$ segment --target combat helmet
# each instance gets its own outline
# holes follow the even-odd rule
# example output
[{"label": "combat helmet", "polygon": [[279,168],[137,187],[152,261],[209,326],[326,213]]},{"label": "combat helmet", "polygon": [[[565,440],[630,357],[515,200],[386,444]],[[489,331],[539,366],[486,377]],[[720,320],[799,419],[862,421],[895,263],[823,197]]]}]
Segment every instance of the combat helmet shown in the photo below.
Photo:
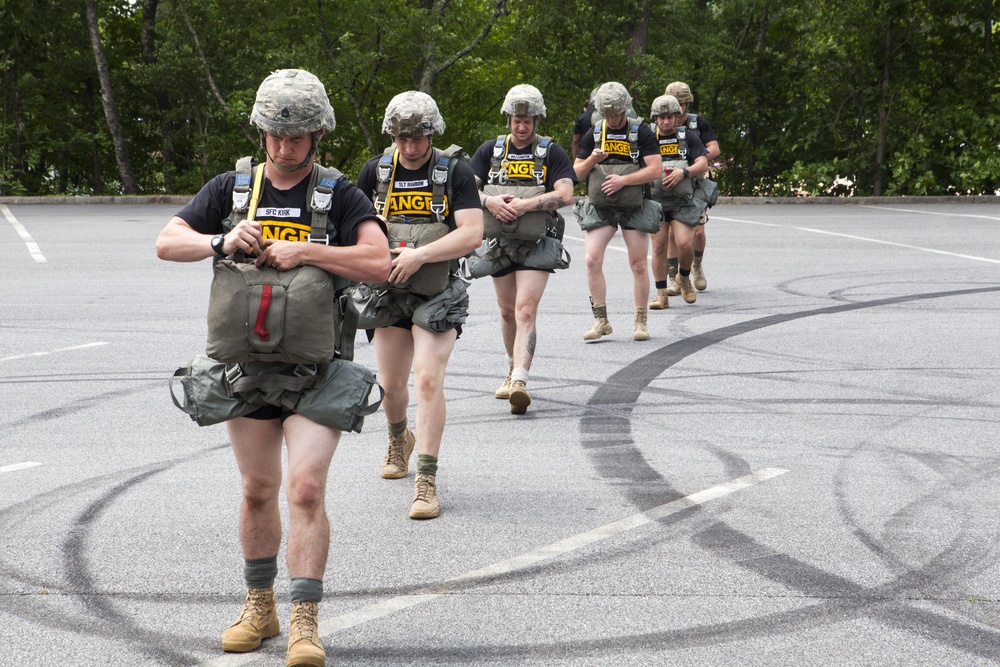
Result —
[{"label": "combat helmet", "polygon": [[678,100],[674,95],[667,94],[656,97],[651,104],[650,117],[654,118],[661,115],[674,114],[681,114],[682,110]]},{"label": "combat helmet", "polygon": [[386,108],[382,128],[382,132],[396,138],[397,136],[416,137],[443,133],[445,129],[445,123],[433,98],[428,94],[417,91],[409,91],[399,94],[392,98]]},{"label": "combat helmet", "polygon": [[525,116],[546,117],[546,110],[543,97],[537,88],[529,84],[519,84],[511,88],[508,92],[501,108],[501,113],[507,117],[516,116]]},{"label": "combat helmet", "polygon": [[685,83],[678,80],[667,85],[665,91],[665,95],[674,95],[680,104],[691,104],[694,100],[690,87]]},{"label": "combat helmet", "polygon": [[631,107],[632,103],[632,99],[627,90],[621,83],[611,81],[603,84],[597,90],[594,96],[594,102],[595,110],[600,113],[603,117],[625,114]]},{"label": "combat helmet", "polygon": [[335,129],[335,115],[322,82],[314,75],[304,70],[285,69],[272,72],[259,86],[249,122],[260,130],[276,136],[291,136]]}]

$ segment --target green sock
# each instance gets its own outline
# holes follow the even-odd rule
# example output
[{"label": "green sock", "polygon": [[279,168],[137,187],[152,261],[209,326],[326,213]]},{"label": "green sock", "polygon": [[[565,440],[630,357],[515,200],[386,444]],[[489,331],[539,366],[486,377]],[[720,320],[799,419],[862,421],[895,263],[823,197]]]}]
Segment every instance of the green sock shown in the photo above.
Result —
[{"label": "green sock", "polygon": [[699,258],[703,257],[704,251],[700,251],[696,250],[694,252],[694,256],[695,258]]},{"label": "green sock", "polygon": [[437,471],[437,457],[424,454],[418,454],[417,467],[417,473],[435,476]]},{"label": "green sock", "polygon": [[403,434],[407,427],[408,420],[405,417],[401,422],[395,423],[388,423],[388,432],[390,436],[399,436]]},{"label": "green sock", "polygon": [[247,587],[251,589],[263,589],[272,588],[278,571],[277,562],[277,555],[274,556],[256,559],[245,559],[244,573]]},{"label": "green sock", "polygon": [[290,583],[290,598],[292,602],[318,602],[322,601],[323,595],[323,580],[301,577],[293,577]]}]

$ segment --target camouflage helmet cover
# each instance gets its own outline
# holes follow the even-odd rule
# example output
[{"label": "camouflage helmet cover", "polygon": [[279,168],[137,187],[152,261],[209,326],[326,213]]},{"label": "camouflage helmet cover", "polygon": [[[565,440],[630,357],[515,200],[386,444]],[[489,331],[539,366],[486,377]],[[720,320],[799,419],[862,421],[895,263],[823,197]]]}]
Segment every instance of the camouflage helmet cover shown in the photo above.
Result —
[{"label": "camouflage helmet cover", "polygon": [[674,95],[662,95],[654,99],[651,106],[650,116],[654,118],[661,115],[672,114],[681,114],[682,110],[678,100]]},{"label": "camouflage helmet cover", "polygon": [[546,113],[543,96],[537,88],[529,84],[519,84],[509,90],[502,105],[501,113],[507,116],[535,116],[545,117]]},{"label": "camouflage helmet cover", "polygon": [[431,96],[425,93],[417,91],[409,91],[399,94],[392,98],[386,108],[382,128],[382,132],[393,137],[402,136],[416,137],[443,133],[445,129],[445,123],[435,102]]},{"label": "camouflage helmet cover", "polygon": [[632,99],[627,90],[621,83],[615,82],[608,82],[601,85],[597,90],[594,97],[594,105],[596,110],[606,117],[618,115],[626,113],[632,104]]},{"label": "camouflage helmet cover", "polygon": [[276,136],[290,136],[313,133],[322,130],[333,130],[335,126],[335,115],[323,84],[315,75],[303,70],[287,69],[274,71],[259,86],[249,122],[263,131]]},{"label": "camouflage helmet cover", "polygon": [[693,102],[693,96],[690,88],[685,82],[676,81],[666,85],[665,94],[675,96],[680,104],[689,104]]}]

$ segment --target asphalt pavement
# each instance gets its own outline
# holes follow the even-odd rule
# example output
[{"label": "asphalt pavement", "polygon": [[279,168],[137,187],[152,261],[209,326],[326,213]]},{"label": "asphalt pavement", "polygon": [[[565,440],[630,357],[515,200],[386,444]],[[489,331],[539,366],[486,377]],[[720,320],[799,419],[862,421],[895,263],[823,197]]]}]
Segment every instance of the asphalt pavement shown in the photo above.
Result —
[{"label": "asphalt pavement", "polygon": [[[327,485],[332,537],[320,626],[330,665],[646,666],[651,665],[984,665],[1000,663],[1000,451],[1000,204],[881,202],[872,204],[718,205],[711,210],[705,259],[708,287],[691,306],[674,297],[668,310],[649,313],[650,341],[632,341],[632,281],[620,236],[613,241],[605,261],[612,335],[590,344],[581,340],[592,319],[585,278],[583,237],[569,210],[565,243],[573,264],[551,277],[540,308],[529,412],[518,417],[492,395],[507,371],[490,279],[471,284],[471,312],[446,373],[448,413],[438,476],[442,516],[422,523],[407,518],[414,479],[379,479],[387,431],[381,411],[367,419],[363,433],[343,436]],[[252,654],[222,654],[220,634],[240,611],[243,587],[237,520],[242,490],[223,426],[198,427],[169,400],[168,378],[204,347],[210,263],[180,264],[157,260],[153,240],[179,204],[1,204],[0,390],[5,408],[0,421],[0,666],[283,665],[289,604],[283,550],[277,588],[283,632]],[[372,348],[359,333],[355,359],[374,368]]]}]

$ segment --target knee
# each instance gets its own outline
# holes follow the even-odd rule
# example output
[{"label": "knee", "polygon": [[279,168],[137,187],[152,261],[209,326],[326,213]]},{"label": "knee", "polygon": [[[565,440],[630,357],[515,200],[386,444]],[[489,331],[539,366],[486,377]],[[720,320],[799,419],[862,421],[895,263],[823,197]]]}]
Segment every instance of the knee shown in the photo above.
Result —
[{"label": "knee", "polygon": [[603,256],[598,256],[587,254],[585,258],[585,262],[586,270],[593,273],[602,271]]},{"label": "knee", "polygon": [[530,325],[534,323],[536,315],[536,309],[534,304],[524,304],[519,306],[516,311],[516,321],[519,326]]},{"label": "knee", "polygon": [[324,504],[324,486],[315,475],[307,471],[291,473],[289,475],[287,492],[289,505],[298,509],[309,512],[322,508]]},{"label": "knee", "polygon": [[443,378],[436,373],[428,372],[414,372],[414,389],[418,397],[427,397],[443,391]]},{"label": "knee", "polygon": [[636,277],[645,276],[647,271],[647,263],[646,258],[644,255],[641,259],[637,258],[630,261],[631,270]]},{"label": "knee", "polygon": [[668,240],[665,235],[657,234],[652,237],[652,251],[654,256],[667,254]]},{"label": "knee", "polygon": [[244,475],[243,480],[243,497],[244,503],[250,510],[260,510],[272,503],[276,501],[280,487],[280,480],[275,480],[266,476],[248,475]]},{"label": "knee", "polygon": [[499,310],[501,318],[506,321],[510,321],[514,318],[515,314],[514,308],[511,304],[507,303],[499,303]]}]

